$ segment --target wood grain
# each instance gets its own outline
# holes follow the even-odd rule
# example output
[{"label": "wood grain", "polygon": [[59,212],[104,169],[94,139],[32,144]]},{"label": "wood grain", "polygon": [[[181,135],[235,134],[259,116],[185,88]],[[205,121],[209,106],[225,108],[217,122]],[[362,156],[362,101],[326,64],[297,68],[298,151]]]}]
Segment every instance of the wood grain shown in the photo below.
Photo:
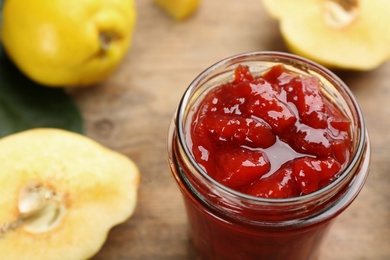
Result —
[{"label": "wood grain", "polygon": [[[232,0],[220,0],[204,1],[196,14],[182,22],[174,21],[154,5],[152,0],[137,0],[138,21],[132,46],[124,61],[112,77],[97,86],[72,92],[85,118],[87,135],[107,146],[131,157],[138,165],[142,173],[142,180],[139,192],[139,201],[135,214],[126,222],[112,229],[103,247],[93,259],[97,260],[118,259],[195,259],[196,255],[187,235],[187,222],[179,191],[169,171],[166,160],[166,136],[167,128],[181,96],[188,85],[200,72],[215,62],[232,55],[244,52],[266,50],[287,51],[279,32],[277,23],[266,14],[259,0],[236,1]],[[390,62],[370,72],[336,72],[351,88],[361,105],[371,137],[372,153],[371,173],[365,187],[350,208],[339,217],[330,232],[321,250],[320,260],[337,259],[390,259],[390,76]]]}]

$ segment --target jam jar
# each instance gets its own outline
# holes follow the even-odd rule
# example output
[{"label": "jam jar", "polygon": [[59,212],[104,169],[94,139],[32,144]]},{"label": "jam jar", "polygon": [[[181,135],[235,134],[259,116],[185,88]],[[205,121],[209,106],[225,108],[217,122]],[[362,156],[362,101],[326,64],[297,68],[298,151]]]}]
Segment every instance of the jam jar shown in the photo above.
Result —
[{"label": "jam jar", "polygon": [[[361,190],[368,175],[370,158],[370,144],[361,109],[350,90],[341,79],[327,69],[309,60],[291,54],[279,52],[251,52],[229,57],[214,64],[197,76],[184,93],[169,127],[167,147],[169,168],[182,194],[188,218],[190,236],[200,259],[315,259],[318,255],[320,245],[333,220],[349,206]],[[275,101],[288,108],[283,110],[277,106],[267,106]],[[323,114],[322,102],[328,105],[331,112]],[[253,102],[253,96],[266,99]],[[307,85],[305,90],[298,89],[303,83]],[[323,100],[319,104],[316,100],[319,94]],[[322,133],[317,136],[309,137],[310,133]],[[274,111],[291,111],[278,114]],[[325,141],[324,136],[334,136]],[[274,177],[281,172],[283,177]]]}]

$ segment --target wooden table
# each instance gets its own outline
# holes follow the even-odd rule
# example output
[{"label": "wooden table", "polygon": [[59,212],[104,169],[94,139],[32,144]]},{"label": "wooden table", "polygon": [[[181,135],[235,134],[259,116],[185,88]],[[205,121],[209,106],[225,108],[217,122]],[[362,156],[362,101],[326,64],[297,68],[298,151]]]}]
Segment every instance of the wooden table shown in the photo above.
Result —
[{"label": "wooden table", "polygon": [[[183,22],[175,22],[153,4],[152,0],[137,0],[138,22],[134,36],[133,44],[124,61],[113,76],[98,86],[76,91],[73,95],[82,111],[86,125],[86,134],[107,146],[125,154],[136,162],[142,173],[138,205],[132,218],[125,223],[112,229],[105,244],[93,260],[128,259],[195,259],[195,254],[187,234],[187,222],[180,194],[168,168],[166,160],[166,134],[169,123],[181,96],[188,85],[200,72],[213,63],[231,55],[249,51],[271,50],[287,51],[279,32],[277,23],[266,14],[259,0],[220,0],[204,1],[196,14]],[[373,71],[369,72],[336,72],[351,88],[361,105],[371,137],[372,153],[371,173],[364,188],[351,207],[338,218],[322,248],[320,260],[335,259],[390,259],[390,74],[390,62]]]}]

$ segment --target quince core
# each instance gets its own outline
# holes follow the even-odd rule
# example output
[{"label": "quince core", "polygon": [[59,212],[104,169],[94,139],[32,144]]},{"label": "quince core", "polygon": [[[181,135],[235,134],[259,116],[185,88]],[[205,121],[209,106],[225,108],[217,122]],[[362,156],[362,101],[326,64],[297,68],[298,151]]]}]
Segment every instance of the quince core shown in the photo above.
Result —
[{"label": "quince core", "polygon": [[270,14],[279,21],[280,31],[290,50],[295,53],[331,68],[336,68],[358,70],[372,70],[390,59],[390,1],[376,0],[297,0],[293,1],[287,0],[263,0],[265,8]]},{"label": "quince core", "polygon": [[0,255],[5,256],[9,259],[87,259],[96,253],[102,246],[111,227],[125,221],[133,214],[137,199],[137,191],[139,183],[139,173],[135,164],[126,156],[106,148],[94,141],[84,136],[59,129],[34,129],[10,135],[0,140],[0,209]]}]

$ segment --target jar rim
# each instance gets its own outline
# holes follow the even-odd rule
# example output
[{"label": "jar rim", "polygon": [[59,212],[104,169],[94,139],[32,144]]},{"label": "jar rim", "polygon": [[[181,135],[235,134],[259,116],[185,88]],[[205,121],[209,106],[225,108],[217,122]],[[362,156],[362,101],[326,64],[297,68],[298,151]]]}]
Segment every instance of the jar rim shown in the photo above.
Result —
[{"label": "jar rim", "polygon": [[[361,160],[366,144],[367,132],[365,127],[363,115],[360,107],[356,99],[347,85],[335,74],[328,69],[312,61],[302,57],[289,53],[274,51],[256,51],[254,52],[247,52],[231,56],[221,60],[211,65],[198,75],[191,83],[186,90],[178,106],[175,125],[179,142],[184,151],[187,155],[191,164],[201,175],[207,182],[211,183],[221,190],[233,196],[253,203],[270,204],[291,204],[313,199],[339,185],[348,175],[348,173],[354,170]],[[332,79],[338,82],[352,103],[354,111],[357,117],[357,122],[359,130],[357,144],[351,159],[348,164],[337,178],[329,184],[314,192],[296,197],[284,198],[267,198],[254,196],[237,191],[222,184],[211,177],[195,160],[186,141],[185,134],[185,124],[184,120],[186,111],[186,106],[190,100],[192,91],[198,84],[201,80],[215,70],[236,60],[242,60],[248,58],[252,61],[262,62],[262,59],[255,59],[256,57],[273,58],[278,58],[280,61],[285,60],[293,61],[295,67],[295,64],[312,69],[317,72],[319,72],[328,79]]]}]

